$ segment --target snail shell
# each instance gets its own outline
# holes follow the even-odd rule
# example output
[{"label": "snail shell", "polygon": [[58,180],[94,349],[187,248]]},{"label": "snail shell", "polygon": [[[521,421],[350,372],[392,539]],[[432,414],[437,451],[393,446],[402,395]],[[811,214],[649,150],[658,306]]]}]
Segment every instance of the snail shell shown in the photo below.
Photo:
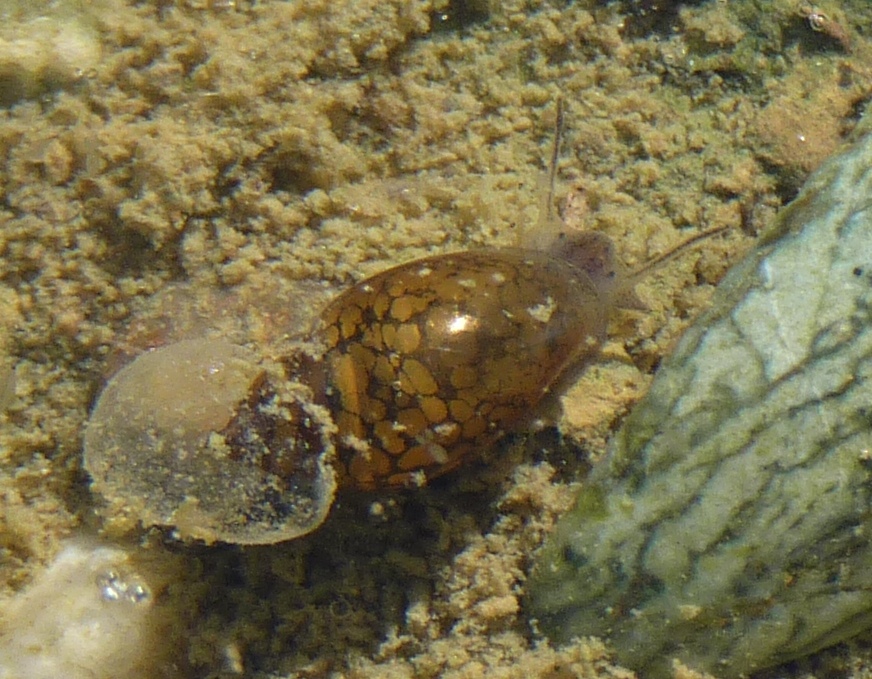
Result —
[{"label": "snail shell", "polygon": [[585,272],[566,260],[535,250],[508,249],[482,249],[419,259],[384,271],[349,288],[325,308],[315,334],[326,346],[323,365],[326,372],[325,401],[338,427],[344,482],[361,489],[414,486],[456,468],[466,457],[527,424],[541,398],[566,365],[594,354],[605,336],[608,306],[600,289]]}]

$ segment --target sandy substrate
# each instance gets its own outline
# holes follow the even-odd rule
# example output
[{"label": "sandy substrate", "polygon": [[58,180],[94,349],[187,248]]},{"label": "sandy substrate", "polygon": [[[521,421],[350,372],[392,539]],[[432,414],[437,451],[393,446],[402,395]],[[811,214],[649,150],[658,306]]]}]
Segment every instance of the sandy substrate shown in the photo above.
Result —
[{"label": "sandy substrate", "polygon": [[[13,597],[55,555],[66,537],[107,529],[81,464],[82,430],[104,380],[138,352],[174,338],[218,333],[266,355],[279,355],[330,295],[368,274],[414,257],[470,247],[537,242],[558,97],[565,101],[566,121],[557,190],[560,212],[569,228],[595,229],[610,235],[630,269],[704,229],[726,226],[729,230],[642,281],[637,289],[648,311],[616,311],[602,361],[574,370],[542,412],[542,428],[485,453],[481,461],[416,493],[341,496],[318,533],[286,544],[246,549],[178,544],[169,534],[113,525],[108,538],[172,555],[180,576],[163,591],[163,607],[188,630],[185,652],[155,676],[540,678],[629,676],[608,662],[607,647],[593,640],[557,650],[531,633],[520,605],[532,554],[605,448],[608,435],[644,390],[661,358],[708,300],[715,285],[813,169],[848,137],[870,94],[868,31],[872,12],[862,1],[826,9],[845,35],[812,31],[793,1],[777,0],[763,17],[751,2],[656,3],[434,2],[335,0],[123,3],[110,1],[26,11],[11,3],[0,6],[15,27],[0,36],[0,405],[0,594]],[[869,675],[863,651],[840,648],[789,673]]]}]

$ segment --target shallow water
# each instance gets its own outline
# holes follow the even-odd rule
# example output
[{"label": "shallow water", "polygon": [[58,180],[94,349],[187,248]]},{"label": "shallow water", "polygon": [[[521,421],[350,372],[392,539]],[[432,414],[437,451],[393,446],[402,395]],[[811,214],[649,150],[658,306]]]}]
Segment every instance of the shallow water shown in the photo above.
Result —
[{"label": "shallow water", "polygon": [[[762,16],[752,3],[714,1],[642,11],[639,3],[504,3],[486,15],[422,3],[313,1],[278,3],[61,4],[39,22],[16,14],[15,32],[0,34],[2,181],[0,296],[0,350],[15,364],[15,393],[0,426],[0,583],[8,596],[26,584],[71,531],[106,531],[111,541],[139,540],[136,521],[110,521],[88,489],[80,462],[83,425],[106,376],[132,355],[164,341],[173,323],[201,324],[197,303],[213,311],[203,332],[227,333],[249,346],[278,356],[327,295],[394,262],[471,246],[517,244],[543,223],[539,216],[558,96],[566,102],[566,124],[559,168],[558,205],[567,226],[606,232],[629,265],[639,264],[701,229],[729,225],[731,231],[638,287],[649,311],[618,314],[601,362],[571,375],[542,414],[548,426],[538,435],[516,439],[423,492],[344,497],[320,532],[270,549],[185,546],[154,530],[145,536],[146,550],[181,552],[188,565],[184,597],[167,590],[165,615],[190,618],[190,646],[178,673],[199,678],[223,668],[231,675],[428,677],[596,675],[610,671],[597,644],[572,644],[557,650],[534,644],[518,607],[530,558],[620,418],[641,394],[660,360],[707,301],[714,286],[820,161],[835,151],[852,128],[868,92],[866,30],[871,12],[861,3],[826,8],[826,14],[852,33],[851,49],[811,29],[792,1],[774,2]],[[216,291],[254,300],[244,315],[216,302]],[[193,293],[167,312],[165,289],[182,283]],[[258,314],[263,291],[291,309]],[[837,652],[821,661],[826,672],[843,663]]]}]

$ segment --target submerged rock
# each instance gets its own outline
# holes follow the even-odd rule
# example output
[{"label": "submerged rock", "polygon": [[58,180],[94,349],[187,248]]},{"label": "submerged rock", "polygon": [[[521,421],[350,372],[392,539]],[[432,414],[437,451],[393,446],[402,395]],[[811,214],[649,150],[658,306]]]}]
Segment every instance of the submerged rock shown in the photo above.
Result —
[{"label": "submerged rock", "polygon": [[57,679],[110,679],[123,676],[129,679],[172,678],[184,676],[178,667],[182,635],[167,605],[166,581],[181,578],[176,563],[165,554],[101,545],[75,538],[67,542],[51,564],[25,589],[4,602],[0,622],[0,679]]},{"label": "submerged rock", "polygon": [[793,659],[838,642],[872,626],[872,373],[872,136],[867,136],[848,152],[828,163],[812,178],[760,247],[730,272],[718,290],[712,309],[695,323],[660,370],[650,390],[612,442],[608,459],[596,470],[540,554],[530,580],[527,608],[535,626],[556,642],[591,635],[608,638],[620,662],[650,677],[666,677],[675,658],[694,668],[730,678]]}]

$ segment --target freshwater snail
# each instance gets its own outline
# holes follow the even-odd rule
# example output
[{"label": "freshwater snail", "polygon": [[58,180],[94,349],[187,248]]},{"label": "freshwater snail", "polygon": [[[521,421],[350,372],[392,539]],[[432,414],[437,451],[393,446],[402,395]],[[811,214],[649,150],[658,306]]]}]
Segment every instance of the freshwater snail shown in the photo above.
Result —
[{"label": "freshwater snail", "polygon": [[322,396],[338,427],[338,446],[345,483],[367,491],[382,487],[415,487],[456,468],[465,459],[506,434],[526,426],[537,405],[566,366],[594,357],[605,337],[611,307],[636,303],[632,288],[641,275],[721,228],[698,235],[633,274],[623,274],[610,239],[593,231],[562,235],[547,252],[518,248],[481,249],[429,257],[402,264],[358,283],[331,302],[321,315],[315,333],[326,346],[322,368],[326,373]]},{"label": "freshwater snail", "polygon": [[[260,359],[225,340],[187,340],[148,352],[117,373],[98,400],[85,433],[84,463],[96,489],[114,508],[123,528],[131,521],[175,527],[179,536],[248,544],[277,542],[309,533],[325,519],[338,486],[366,490],[418,487],[449,471],[508,432],[523,429],[535,412],[536,406],[567,366],[594,357],[606,336],[608,317],[613,307],[636,305],[634,286],[648,272],[725,227],[698,234],[630,275],[623,271],[610,238],[595,232],[560,233],[542,248],[490,248],[436,255],[401,264],[353,285],[326,305],[299,347],[273,360]],[[550,163],[550,187],[537,231],[543,233],[558,223],[551,217],[563,106],[558,102],[555,140]]]},{"label": "freshwater snail", "polygon": [[[328,514],[337,485],[365,490],[418,486],[451,470],[507,432],[522,429],[545,393],[568,364],[593,357],[605,337],[610,308],[629,299],[633,284],[651,265],[631,276],[622,276],[609,239],[597,233],[581,233],[559,239],[550,252],[517,248],[482,249],[434,256],[405,263],[357,283],[326,306],[305,342],[321,348],[316,352],[295,351],[277,360],[264,360],[224,340],[205,339],[176,342],[142,355],[113,377],[97,402],[86,430],[84,462],[96,490],[108,500],[122,523],[173,525],[180,536],[252,544],[291,539],[315,529]],[[711,232],[700,234],[656,262],[668,259]]]}]

